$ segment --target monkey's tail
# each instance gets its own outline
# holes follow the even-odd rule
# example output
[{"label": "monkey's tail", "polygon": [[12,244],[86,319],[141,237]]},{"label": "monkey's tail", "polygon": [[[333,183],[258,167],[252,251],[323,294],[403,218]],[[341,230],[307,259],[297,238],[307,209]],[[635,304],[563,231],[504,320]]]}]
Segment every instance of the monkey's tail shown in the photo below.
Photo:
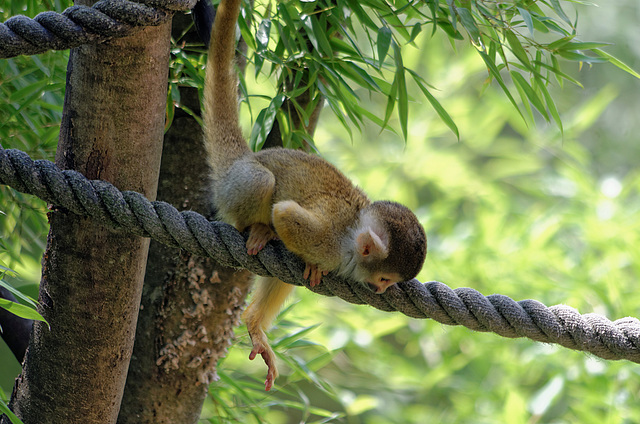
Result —
[{"label": "monkey's tail", "polygon": [[234,63],[236,40],[236,25],[242,0],[222,0],[218,7],[211,34],[209,45],[208,58],[204,89],[204,119],[205,145],[209,163],[214,180],[218,180],[235,159],[250,152],[239,125],[238,108],[237,76],[234,67]]}]

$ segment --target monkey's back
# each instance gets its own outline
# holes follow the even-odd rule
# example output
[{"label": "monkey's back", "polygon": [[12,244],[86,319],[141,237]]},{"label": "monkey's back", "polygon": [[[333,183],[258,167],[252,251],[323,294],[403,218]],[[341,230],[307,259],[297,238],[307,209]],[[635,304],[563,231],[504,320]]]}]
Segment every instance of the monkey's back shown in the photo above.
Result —
[{"label": "monkey's back", "polygon": [[305,208],[320,213],[334,213],[337,221],[348,221],[353,222],[362,208],[371,203],[362,190],[354,185],[349,179],[330,163],[320,157],[297,150],[278,148],[271,148],[255,153],[255,159],[272,172],[277,182],[273,196],[273,203],[286,200],[293,200]]}]

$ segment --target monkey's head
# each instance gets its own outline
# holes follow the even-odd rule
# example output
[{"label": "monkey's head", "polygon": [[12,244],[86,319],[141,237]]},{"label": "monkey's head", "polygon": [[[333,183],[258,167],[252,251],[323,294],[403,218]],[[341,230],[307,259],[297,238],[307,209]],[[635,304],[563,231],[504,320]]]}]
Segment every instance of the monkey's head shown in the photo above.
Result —
[{"label": "monkey's head", "polygon": [[424,231],[417,218],[406,206],[390,201],[376,201],[362,210],[358,225],[354,230],[353,235],[350,239],[352,254],[348,264],[344,264],[341,270],[343,274],[348,274],[353,278],[368,285],[377,294],[383,293],[389,287],[398,282],[409,280],[416,277],[423,265],[427,251],[427,239]]}]

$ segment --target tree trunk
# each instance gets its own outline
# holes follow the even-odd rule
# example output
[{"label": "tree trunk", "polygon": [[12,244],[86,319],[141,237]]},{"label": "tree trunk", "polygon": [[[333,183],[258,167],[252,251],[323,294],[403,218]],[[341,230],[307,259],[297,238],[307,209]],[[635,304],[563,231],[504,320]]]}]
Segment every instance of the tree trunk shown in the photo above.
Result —
[{"label": "tree trunk", "polygon": [[[250,283],[250,273],[221,267],[211,259],[199,257],[152,241],[149,257],[134,351],[118,423],[152,424],[173,423],[190,424],[198,421],[210,382],[214,378],[218,360],[225,355],[234,335],[233,330],[238,324]],[[166,135],[161,170],[158,197],[182,209],[189,209],[208,216],[212,216],[208,174],[201,128],[192,116],[178,110],[172,126]],[[198,89],[182,87],[181,99],[191,110],[199,111]]]},{"label": "tree trunk", "polygon": [[[92,220],[76,216],[62,209],[54,208],[48,215],[51,227],[44,259],[39,299],[42,313],[50,325],[35,322],[21,375],[17,379],[11,403],[12,410],[26,423],[114,423],[117,418],[132,350],[149,241],[133,235],[111,232]],[[56,161],[58,166],[79,171],[90,178],[107,180],[122,190],[134,190],[155,198],[164,126],[170,23],[156,27],[148,27],[132,36],[100,45],[84,46],[70,51],[64,112]]]},{"label": "tree trunk", "polygon": [[[134,350],[119,417],[118,424],[171,423],[190,424],[198,421],[209,384],[215,376],[217,361],[225,355],[234,335],[233,330],[238,324],[250,285],[250,273],[222,267],[211,259],[199,257],[152,241],[150,248]],[[213,217],[208,167],[205,158],[202,128],[191,115],[177,109],[173,123],[165,135],[158,193],[158,199],[172,204],[180,209],[188,209]],[[189,87],[180,87],[181,102],[195,113],[200,114],[199,90]],[[192,23],[188,15],[175,15],[173,25],[173,32],[177,39]],[[196,34],[188,33],[189,42],[198,42]]]}]

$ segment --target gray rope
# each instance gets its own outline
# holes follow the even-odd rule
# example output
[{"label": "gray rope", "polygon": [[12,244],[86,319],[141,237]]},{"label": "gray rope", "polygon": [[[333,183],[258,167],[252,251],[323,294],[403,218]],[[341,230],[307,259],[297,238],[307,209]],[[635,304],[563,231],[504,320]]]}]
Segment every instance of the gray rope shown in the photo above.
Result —
[{"label": "gray rope", "polygon": [[122,37],[131,33],[135,27],[161,24],[171,17],[175,11],[187,11],[195,5],[196,0],[143,0],[136,2],[125,0],[100,0],[91,7],[83,6],[71,6],[62,13],[50,12],[42,12],[32,19],[25,16],[15,16],[0,24],[0,58],[7,58],[19,55],[32,55],[51,50],[64,50],[85,44],[102,42],[115,37]]},{"label": "gray rope", "polygon": [[262,276],[274,276],[288,283],[305,286],[316,293],[339,297],[353,304],[367,304],[384,311],[398,311],[412,318],[430,318],[447,325],[462,325],[475,331],[492,332],[508,338],[526,337],[539,342],[556,343],[571,349],[588,352],[605,359],[627,359],[640,364],[640,320],[630,317],[613,321],[596,314],[580,314],[573,308],[562,305],[547,307],[536,300],[524,300],[517,302],[504,295],[485,296],[471,288],[452,289],[440,282],[419,283],[416,279],[390,287],[383,295],[374,294],[362,284],[339,278],[332,274],[324,277],[320,285],[312,289],[302,277],[304,263],[278,242],[269,243],[256,257],[246,254],[245,238],[232,227],[220,222],[212,222],[192,211],[179,212],[166,202],[150,202],[138,193],[130,191],[121,192],[108,182],[88,179],[76,171],[58,169],[53,163],[43,160],[33,161],[26,153],[16,150],[4,150],[0,148],[0,183],[8,185],[21,192],[32,194],[46,201],[80,215],[90,217],[112,228],[127,231],[172,246],[179,247],[199,255],[212,257],[223,265],[247,269]]}]

